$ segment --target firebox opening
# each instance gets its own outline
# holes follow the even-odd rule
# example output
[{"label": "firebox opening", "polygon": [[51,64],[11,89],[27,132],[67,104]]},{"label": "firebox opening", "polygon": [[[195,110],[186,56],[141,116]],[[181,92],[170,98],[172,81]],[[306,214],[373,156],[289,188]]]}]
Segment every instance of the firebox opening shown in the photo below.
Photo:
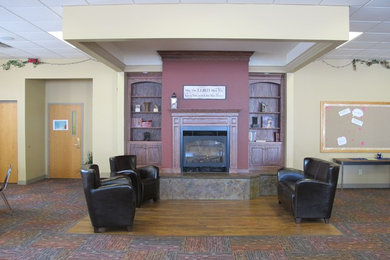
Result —
[{"label": "firebox opening", "polygon": [[186,127],[182,129],[181,156],[182,172],[229,172],[229,155],[228,128],[224,127],[198,127],[192,128]]}]

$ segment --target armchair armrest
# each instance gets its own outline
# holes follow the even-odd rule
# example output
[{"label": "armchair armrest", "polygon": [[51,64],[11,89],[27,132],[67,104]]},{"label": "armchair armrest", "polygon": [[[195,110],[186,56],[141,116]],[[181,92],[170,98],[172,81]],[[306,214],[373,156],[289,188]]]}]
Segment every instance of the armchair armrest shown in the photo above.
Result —
[{"label": "armchair armrest", "polygon": [[134,192],[132,187],[128,185],[123,185],[113,184],[111,185],[101,186],[95,189],[91,189],[91,200],[93,208],[99,212],[101,211],[105,214],[110,211],[115,211],[115,209],[118,209],[118,205],[126,205],[130,207],[128,208],[134,207],[135,201],[135,197]]},{"label": "armchair armrest", "polygon": [[136,170],[141,176],[141,178],[145,178],[158,179],[159,177],[159,168],[155,166],[151,165],[147,166],[145,166],[137,168]]},{"label": "armchair armrest", "polygon": [[279,169],[277,174],[278,180],[279,181],[296,181],[300,180],[304,178],[304,174],[303,171],[297,169],[291,168],[283,168]]},{"label": "armchair armrest", "polygon": [[324,200],[328,201],[330,195],[332,190],[332,186],[335,186],[325,182],[313,179],[302,179],[296,183],[296,187],[295,190],[297,199],[304,200],[306,199],[310,201],[317,201],[317,203],[322,200]]},{"label": "armchair armrest", "polygon": [[104,186],[115,184],[128,185],[132,185],[132,182],[130,178],[123,176],[118,176],[120,175],[108,178],[101,178],[100,181],[101,185]]},{"label": "armchair armrest", "polygon": [[88,210],[93,227],[107,226],[106,227],[122,225],[125,226],[131,226],[133,222],[136,205],[135,195],[131,186],[127,185],[112,185],[101,186],[98,188],[90,190],[90,199],[88,204]]},{"label": "armchair armrest", "polygon": [[304,179],[297,182],[295,190],[294,211],[295,216],[329,219],[331,214],[332,207],[335,193],[335,186],[326,182],[310,179]]},{"label": "armchair armrest", "polygon": [[120,170],[122,171],[111,172],[111,176],[125,176],[131,179],[132,183],[135,184],[140,182],[140,177],[138,173],[136,171],[132,170]]},{"label": "armchair armrest", "polygon": [[122,199],[123,198],[128,198],[133,192],[133,191],[132,187],[128,185],[116,184],[113,184],[109,185],[101,186],[95,189],[91,189],[91,196],[95,199],[99,200],[99,203],[103,203],[106,201],[112,201],[114,202]]},{"label": "armchair armrest", "polygon": [[125,176],[131,179],[133,189],[136,196],[137,202],[137,204],[139,204],[139,200],[141,196],[141,177],[138,171],[130,170],[124,170],[120,171],[112,172],[111,174],[115,176],[122,175],[120,176]]}]

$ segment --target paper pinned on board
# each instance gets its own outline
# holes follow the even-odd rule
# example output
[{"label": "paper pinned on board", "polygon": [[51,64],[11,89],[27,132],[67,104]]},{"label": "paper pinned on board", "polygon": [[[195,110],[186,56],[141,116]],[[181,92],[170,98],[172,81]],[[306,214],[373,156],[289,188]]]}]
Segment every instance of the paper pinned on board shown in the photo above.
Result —
[{"label": "paper pinned on board", "polygon": [[363,110],[358,108],[354,108],[356,109],[353,109],[352,114],[354,117],[362,117],[364,114]]},{"label": "paper pinned on board", "polygon": [[359,120],[355,118],[352,118],[351,122],[354,124],[358,125],[359,126],[363,126],[363,121]]},{"label": "paper pinned on board", "polygon": [[343,137],[338,137],[337,140],[338,145],[341,146],[347,144],[347,140],[345,136],[341,136]]},{"label": "paper pinned on board", "polygon": [[339,117],[344,116],[348,114],[352,112],[351,111],[350,108],[345,108],[347,109],[342,109],[344,110],[339,111],[339,116],[341,116]]}]

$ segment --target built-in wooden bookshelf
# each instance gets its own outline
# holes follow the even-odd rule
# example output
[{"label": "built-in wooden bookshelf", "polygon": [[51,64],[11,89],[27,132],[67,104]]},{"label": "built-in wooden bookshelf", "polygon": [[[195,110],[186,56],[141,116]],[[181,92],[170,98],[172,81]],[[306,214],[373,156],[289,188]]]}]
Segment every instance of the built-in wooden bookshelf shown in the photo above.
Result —
[{"label": "built-in wooden bookshelf", "polygon": [[282,166],[284,163],[285,113],[284,108],[284,98],[285,86],[283,74],[250,74],[249,79],[249,167],[250,170],[256,170],[273,169]]},{"label": "built-in wooden bookshelf", "polygon": [[126,129],[127,138],[126,150],[127,154],[133,154],[137,155],[137,165],[146,165],[148,164],[161,165],[161,95],[162,91],[161,82],[161,73],[128,73],[128,83],[126,97]]}]

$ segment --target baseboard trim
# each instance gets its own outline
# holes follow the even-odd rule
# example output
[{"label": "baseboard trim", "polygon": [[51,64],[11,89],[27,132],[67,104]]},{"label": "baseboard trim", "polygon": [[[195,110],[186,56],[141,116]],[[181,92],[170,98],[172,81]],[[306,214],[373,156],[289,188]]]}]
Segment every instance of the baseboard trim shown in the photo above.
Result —
[{"label": "baseboard trim", "polygon": [[[344,182],[343,187],[344,188],[352,188],[350,189],[357,188],[390,188],[390,182],[389,184],[385,183],[381,183],[367,184],[345,184]],[[338,188],[341,188],[340,184],[339,183]]]},{"label": "baseboard trim", "polygon": [[18,181],[18,185],[26,185],[42,180],[46,178],[46,175],[42,175],[44,176],[41,176],[27,180],[23,181],[25,180],[21,181]]}]

